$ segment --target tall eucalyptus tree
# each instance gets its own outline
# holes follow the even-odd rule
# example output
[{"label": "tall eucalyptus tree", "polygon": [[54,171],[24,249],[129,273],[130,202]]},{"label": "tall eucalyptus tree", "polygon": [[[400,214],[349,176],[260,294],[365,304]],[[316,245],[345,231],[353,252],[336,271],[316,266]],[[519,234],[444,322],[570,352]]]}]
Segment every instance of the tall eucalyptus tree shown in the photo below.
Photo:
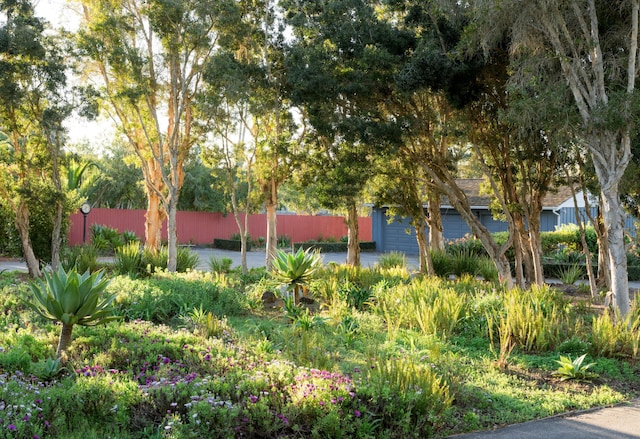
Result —
[{"label": "tall eucalyptus tree", "polygon": [[192,0],[167,1],[163,0],[82,0],[84,19],[79,41],[88,61],[87,79],[98,77],[100,82],[96,87],[100,103],[135,150],[144,174],[148,199],[146,222],[146,246],[156,249],[160,243],[160,228],[165,215],[168,219],[168,271],[175,271],[177,252],[176,213],[180,190],[184,179],[184,164],[191,147],[204,136],[209,120],[199,117],[195,107],[205,67],[209,59],[219,46],[233,31],[230,26],[237,14],[237,7],[234,1]]},{"label": "tall eucalyptus tree", "polygon": [[63,121],[71,110],[65,98],[67,65],[54,37],[46,34],[46,22],[35,16],[32,3],[28,0],[0,1],[0,131],[3,131],[0,149],[0,198],[8,204],[15,215],[15,224],[19,233],[23,252],[30,275],[36,277],[40,275],[38,256],[34,253],[30,233],[31,203],[45,198],[54,208],[50,217],[53,227],[50,239],[53,265],[57,267],[63,231],[63,215],[67,208],[61,182],[60,171],[64,138]]},{"label": "tall eucalyptus tree", "polygon": [[630,307],[627,263],[624,239],[624,219],[620,196],[620,183],[631,157],[631,140],[635,134],[638,111],[636,85],[638,73],[638,29],[640,0],[613,2],[601,0],[573,0],[561,1],[535,0],[524,2],[512,0],[478,0],[472,2],[479,39],[488,50],[506,33],[511,36],[510,51],[512,58],[513,80],[524,84],[549,70],[561,70],[563,81],[554,84],[560,93],[567,89],[574,100],[569,108],[580,116],[580,125],[575,127],[582,137],[593,162],[599,185],[608,246],[608,261],[615,306],[624,317],[629,313]]}]

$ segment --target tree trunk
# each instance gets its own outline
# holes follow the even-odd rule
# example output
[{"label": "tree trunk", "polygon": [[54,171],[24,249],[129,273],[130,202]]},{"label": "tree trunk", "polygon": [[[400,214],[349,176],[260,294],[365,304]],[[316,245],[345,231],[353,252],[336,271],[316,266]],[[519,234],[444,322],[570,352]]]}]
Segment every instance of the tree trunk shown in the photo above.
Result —
[{"label": "tree trunk", "polygon": [[624,223],[623,210],[620,201],[618,188],[617,184],[609,186],[603,186],[601,194],[603,201],[603,211],[604,221],[607,233],[609,251],[608,256],[611,278],[611,289],[616,307],[620,312],[623,319],[630,313],[630,302],[626,250],[624,240]]},{"label": "tree trunk", "polygon": [[270,271],[272,267],[272,262],[277,253],[277,217],[276,213],[277,205],[277,184],[274,178],[271,178],[265,194],[265,207],[267,219],[266,251],[265,256],[266,259],[265,264],[267,271]]},{"label": "tree trunk", "polygon": [[544,284],[545,280],[542,261],[542,241],[540,231],[540,217],[541,211],[536,211],[527,217],[528,225],[528,240],[532,269],[532,277],[529,282],[539,285]]},{"label": "tree trunk", "polygon": [[435,270],[433,265],[433,261],[431,257],[429,238],[426,229],[427,223],[427,219],[423,209],[421,209],[422,213],[421,217],[415,219],[415,229],[419,252],[419,266],[420,273],[427,274],[433,276],[435,275]]},{"label": "tree trunk", "polygon": [[596,220],[594,224],[594,229],[596,232],[598,240],[598,263],[597,284],[601,286],[604,285],[605,289],[610,291],[612,289],[611,278],[608,261],[609,247],[606,229],[604,225],[603,210],[602,201],[600,201]]},{"label": "tree trunk", "polygon": [[505,255],[506,251],[512,242],[512,237],[504,244],[500,246],[496,243],[490,231],[481,223],[479,219],[474,213],[465,194],[458,186],[448,171],[425,166],[425,172],[430,175],[436,185],[449,199],[452,205],[465,221],[473,233],[481,242],[496,267],[498,273],[499,281],[505,284],[508,289],[513,288],[513,282],[510,265]]},{"label": "tree trunk", "polygon": [[346,264],[351,266],[358,267],[360,266],[359,228],[357,207],[354,199],[348,200],[347,213],[348,239],[348,247]]},{"label": "tree trunk", "polygon": [[515,260],[514,262],[515,278],[516,285],[523,289],[527,288],[525,284],[524,270],[526,251],[526,246],[523,242],[523,232],[515,222],[513,221],[513,216],[510,216],[512,219],[509,223],[510,232],[513,237],[513,244]]},{"label": "tree trunk", "polygon": [[29,274],[32,278],[37,278],[41,276],[41,272],[39,267],[39,263],[34,253],[29,234],[30,224],[30,213],[28,207],[24,201],[20,199],[16,214],[16,226],[20,236],[23,253],[27,266]]},{"label": "tree trunk", "polygon": [[438,192],[434,191],[429,195],[428,212],[428,216],[429,234],[428,238],[430,247],[435,250],[445,251],[445,242],[443,232],[442,217],[440,208],[441,204],[441,196]]},{"label": "tree trunk", "polygon": [[161,245],[161,227],[165,216],[162,210],[160,197],[154,191],[148,192],[147,210],[145,214],[145,247],[149,249],[157,251]]},{"label": "tree trunk", "polygon": [[53,271],[57,271],[60,263],[60,259],[61,243],[62,242],[61,235],[63,217],[63,213],[64,207],[62,201],[58,200],[56,203],[55,214],[52,233],[52,239],[51,246],[52,254],[51,267]]},{"label": "tree trunk", "polygon": [[168,249],[167,272],[173,273],[177,271],[177,251],[178,247],[177,226],[177,205],[178,195],[176,189],[171,189],[172,193],[169,198],[168,227],[167,225],[168,239]]},{"label": "tree trunk", "polygon": [[56,359],[60,359],[70,345],[72,340],[72,335],[73,325],[69,325],[64,323],[63,322],[61,332],[59,337],[59,341],[56,354]]},{"label": "tree trunk", "polygon": [[147,171],[146,180],[147,178],[145,189],[147,193],[147,211],[145,215],[145,248],[157,251],[160,249],[162,242],[162,224],[166,217],[166,213],[162,205],[161,197],[156,188],[164,187],[162,176],[157,164],[154,159],[148,159],[146,167]]}]

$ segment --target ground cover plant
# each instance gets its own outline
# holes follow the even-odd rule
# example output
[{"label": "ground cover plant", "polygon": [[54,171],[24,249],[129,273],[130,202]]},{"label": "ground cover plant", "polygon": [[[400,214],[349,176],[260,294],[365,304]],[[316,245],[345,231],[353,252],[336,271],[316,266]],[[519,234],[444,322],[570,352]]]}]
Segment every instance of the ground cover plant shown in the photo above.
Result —
[{"label": "ground cover plant", "polygon": [[54,359],[60,326],[34,313],[26,304],[33,292],[19,273],[0,273],[0,431],[0,438],[35,438],[363,437],[379,438],[438,437],[538,418],[562,412],[620,402],[640,395],[639,365],[640,317],[637,306],[628,321],[621,322],[585,295],[584,301],[544,286],[526,290],[505,291],[500,285],[464,275],[455,280],[415,276],[397,261],[366,269],[332,264],[320,268],[306,281],[310,300],[298,303],[279,302],[276,293],[282,282],[260,268],[243,275],[237,270],[169,274],[160,270],[146,276],[110,275],[105,294],[115,295],[114,308],[122,320],[92,327],[77,326],[63,365]]}]

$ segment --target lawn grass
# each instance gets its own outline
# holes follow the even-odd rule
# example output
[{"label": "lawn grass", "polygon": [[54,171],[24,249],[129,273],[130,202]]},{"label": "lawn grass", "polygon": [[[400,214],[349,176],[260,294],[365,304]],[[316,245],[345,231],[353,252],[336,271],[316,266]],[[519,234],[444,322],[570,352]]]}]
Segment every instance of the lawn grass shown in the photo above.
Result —
[{"label": "lawn grass", "polygon": [[[313,300],[297,309],[283,310],[281,301],[262,303],[265,290],[278,294],[276,285],[262,269],[243,276],[234,271],[224,275],[195,272],[172,275],[160,272],[147,279],[113,278],[109,290],[118,293],[118,307],[125,320],[98,327],[77,327],[63,369],[54,369],[46,360],[54,355],[59,325],[39,319],[23,304],[29,297],[28,286],[16,272],[0,274],[0,438],[81,438],[102,437],[135,438],[260,437],[438,437],[535,419],[571,410],[600,406],[625,401],[640,395],[640,368],[633,347],[639,331],[637,310],[629,330],[622,330],[616,349],[602,349],[603,336],[591,337],[591,325],[602,317],[599,309],[586,301],[579,306],[547,287],[527,291],[505,292],[497,285],[465,277],[455,281],[414,277],[402,267],[363,269],[359,270],[335,265],[323,269],[309,287]],[[588,381],[562,381],[553,375],[560,355],[578,356],[586,352],[598,377]],[[529,318],[536,312],[546,318]],[[353,293],[368,300],[354,300]],[[611,352],[605,358],[595,352]]]}]

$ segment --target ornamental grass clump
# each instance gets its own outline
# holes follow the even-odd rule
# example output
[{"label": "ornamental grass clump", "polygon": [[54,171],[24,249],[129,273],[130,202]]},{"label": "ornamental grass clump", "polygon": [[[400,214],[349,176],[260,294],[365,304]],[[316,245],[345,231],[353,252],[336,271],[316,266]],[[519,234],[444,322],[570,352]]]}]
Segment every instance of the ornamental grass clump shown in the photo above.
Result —
[{"label": "ornamental grass clump", "polygon": [[56,358],[60,358],[72,341],[72,332],[74,325],[92,326],[116,320],[120,316],[114,316],[114,309],[112,304],[117,294],[103,294],[110,281],[102,278],[102,272],[79,274],[74,268],[66,272],[61,266],[57,272],[44,272],[44,280],[39,280],[30,284],[34,300],[26,304],[44,319],[62,322],[62,327],[56,354]]}]

